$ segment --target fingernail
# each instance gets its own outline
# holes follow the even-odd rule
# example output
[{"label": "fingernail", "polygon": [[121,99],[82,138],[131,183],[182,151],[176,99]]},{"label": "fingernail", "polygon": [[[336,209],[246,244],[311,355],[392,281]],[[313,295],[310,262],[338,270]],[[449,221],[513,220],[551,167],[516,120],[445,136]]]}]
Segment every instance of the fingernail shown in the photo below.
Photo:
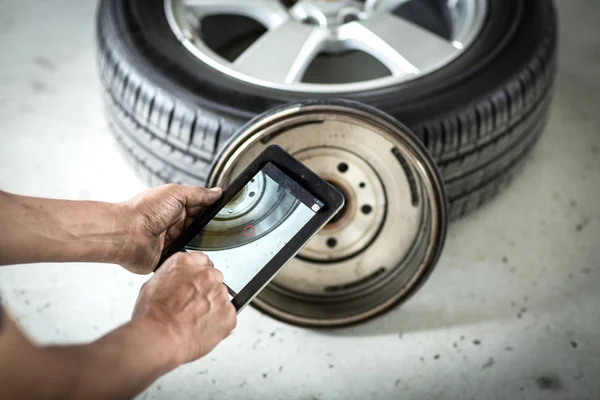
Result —
[{"label": "fingernail", "polygon": [[223,190],[219,187],[213,187],[215,188],[211,188],[210,191],[217,193],[221,192]]}]

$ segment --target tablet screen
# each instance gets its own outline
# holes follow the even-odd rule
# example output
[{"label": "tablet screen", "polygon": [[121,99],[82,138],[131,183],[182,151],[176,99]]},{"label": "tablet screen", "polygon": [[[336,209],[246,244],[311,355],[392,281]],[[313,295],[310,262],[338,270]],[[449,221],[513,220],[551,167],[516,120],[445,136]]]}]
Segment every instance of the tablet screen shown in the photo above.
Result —
[{"label": "tablet screen", "polygon": [[271,260],[321,209],[324,204],[303,188],[296,182],[271,163],[267,163],[218,213],[205,227],[205,228],[186,245],[186,251],[202,251],[212,260],[216,268],[222,272],[231,297],[236,296]]}]

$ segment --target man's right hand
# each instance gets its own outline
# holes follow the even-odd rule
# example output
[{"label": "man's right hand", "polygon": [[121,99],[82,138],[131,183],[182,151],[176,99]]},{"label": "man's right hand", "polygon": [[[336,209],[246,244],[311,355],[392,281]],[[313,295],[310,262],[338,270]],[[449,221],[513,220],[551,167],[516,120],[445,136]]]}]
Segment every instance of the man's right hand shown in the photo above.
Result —
[{"label": "man's right hand", "polygon": [[56,399],[79,398],[88,400],[101,399],[126,399],[133,398],[161,376],[183,364],[194,360],[207,354],[224,338],[230,334],[236,324],[236,310],[229,301],[222,274],[216,270],[208,258],[202,253],[182,253],[171,257],[143,287],[134,311],[133,320],[112,331],[90,344],[66,346],[39,346],[29,340],[5,311],[0,329],[0,398],[5,399]]},{"label": "man's right hand", "polygon": [[166,261],[150,280],[143,285],[133,313],[133,319],[146,319],[156,326],[157,330],[164,333],[180,364],[193,361],[207,354],[214,349],[219,342],[229,335],[236,325],[236,310],[229,300],[227,289],[223,282],[223,276],[205,254],[199,252],[177,253]]}]

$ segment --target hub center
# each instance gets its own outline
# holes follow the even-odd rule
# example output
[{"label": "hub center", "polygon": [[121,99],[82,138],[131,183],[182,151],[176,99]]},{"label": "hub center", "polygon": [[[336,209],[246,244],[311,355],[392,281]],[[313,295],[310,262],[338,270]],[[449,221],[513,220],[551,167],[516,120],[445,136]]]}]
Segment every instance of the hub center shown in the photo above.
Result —
[{"label": "hub center", "polygon": [[364,4],[356,0],[301,0],[292,7],[291,12],[294,17],[302,22],[323,27],[333,28],[343,24],[349,22],[364,18]]}]

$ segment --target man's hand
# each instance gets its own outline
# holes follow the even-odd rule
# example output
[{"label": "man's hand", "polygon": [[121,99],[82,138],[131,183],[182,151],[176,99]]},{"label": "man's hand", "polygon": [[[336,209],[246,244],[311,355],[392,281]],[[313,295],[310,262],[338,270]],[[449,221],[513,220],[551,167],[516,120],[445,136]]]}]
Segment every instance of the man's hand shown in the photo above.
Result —
[{"label": "man's hand", "polygon": [[170,184],[149,190],[122,204],[131,216],[130,237],[119,254],[117,262],[129,271],[140,274],[145,274],[153,271],[165,246],[169,245],[200,212],[203,208],[212,204],[221,197],[222,192],[221,188],[208,189],[197,187],[189,187]]},{"label": "man's hand", "polygon": [[184,363],[191,362],[208,353],[233,330],[236,324],[236,312],[229,300],[222,276],[203,253],[182,253],[171,257],[157,273],[143,286],[131,321],[90,344],[82,345],[39,347],[22,334],[16,323],[0,310],[0,314],[3,318],[3,326],[0,332],[0,396],[3,400],[20,399],[130,399],[142,391],[158,378]]},{"label": "man's hand", "polygon": [[207,256],[199,252],[179,253],[171,257],[142,288],[133,313],[133,320],[144,319],[152,321],[158,331],[164,331],[180,364],[193,361],[207,354],[223,339],[229,335],[236,325],[236,310],[229,300],[227,289],[223,282],[223,275],[213,265]]},{"label": "man's hand", "polygon": [[199,187],[189,187],[169,184],[143,193],[128,201],[119,204],[90,201],[77,201],[36,198],[16,195],[0,191],[0,226],[12,227],[0,236],[0,265],[42,262],[95,262],[120,264],[130,271],[141,274],[153,272],[164,246],[170,244],[204,207],[212,204],[222,196],[220,187],[210,190]]}]

